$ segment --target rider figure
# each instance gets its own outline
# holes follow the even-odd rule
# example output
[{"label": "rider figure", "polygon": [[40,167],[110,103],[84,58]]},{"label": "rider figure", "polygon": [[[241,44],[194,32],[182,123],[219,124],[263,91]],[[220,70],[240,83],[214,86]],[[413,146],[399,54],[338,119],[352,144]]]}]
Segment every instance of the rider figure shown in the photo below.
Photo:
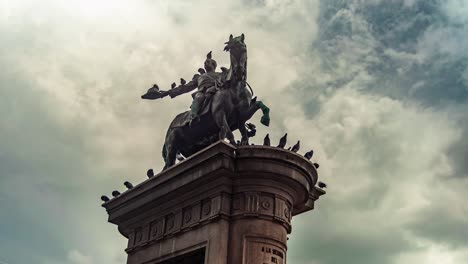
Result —
[{"label": "rider figure", "polygon": [[190,125],[195,120],[199,119],[199,116],[204,108],[209,102],[218,89],[223,85],[223,81],[227,78],[228,72],[226,68],[222,67],[223,72],[215,72],[217,65],[216,61],[212,57],[211,50],[207,55],[204,64],[204,69],[201,68],[198,70],[199,74],[195,74],[190,82],[187,83],[183,82],[177,87],[173,84],[171,90],[163,91],[157,90],[158,98],[164,97],[168,95],[172,98],[182,94],[187,93],[197,88],[197,92],[192,94],[193,100],[190,113]]},{"label": "rider figure", "polygon": [[213,95],[222,84],[222,73],[215,72],[217,65],[216,61],[211,57],[211,50],[207,55],[207,57],[204,63],[204,68],[206,72],[199,75],[195,75],[192,81],[196,81],[196,84],[199,90],[191,96],[193,96],[193,101],[191,106],[191,110],[190,123],[194,120],[198,119],[200,112],[209,101]]}]

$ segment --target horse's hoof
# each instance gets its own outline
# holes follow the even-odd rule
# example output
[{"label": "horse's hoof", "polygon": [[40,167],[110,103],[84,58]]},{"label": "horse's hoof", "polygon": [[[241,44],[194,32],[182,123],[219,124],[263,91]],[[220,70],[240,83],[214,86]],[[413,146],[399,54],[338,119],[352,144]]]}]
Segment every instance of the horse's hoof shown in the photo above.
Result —
[{"label": "horse's hoof", "polygon": [[267,126],[269,126],[270,122],[270,117],[268,115],[264,115],[264,117],[263,115],[260,122],[264,125]]}]

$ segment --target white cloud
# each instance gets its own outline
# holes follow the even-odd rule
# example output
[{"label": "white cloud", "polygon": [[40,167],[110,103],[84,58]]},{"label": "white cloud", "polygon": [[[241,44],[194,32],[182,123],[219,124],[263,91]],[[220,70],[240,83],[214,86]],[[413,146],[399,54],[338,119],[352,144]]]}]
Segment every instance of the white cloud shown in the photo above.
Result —
[{"label": "white cloud", "polygon": [[91,257],[84,255],[80,252],[76,250],[72,250],[68,252],[68,263],[73,264],[92,264],[93,262]]},{"label": "white cloud", "polygon": [[[228,63],[228,54],[222,52],[223,44],[231,32],[236,35],[244,32],[249,50],[249,79],[259,97],[271,105],[280,100],[278,93],[297,77],[297,68],[303,65],[303,51],[313,39],[316,29],[314,20],[318,12],[315,2],[304,1],[262,6],[252,5],[247,11],[237,2],[164,2],[151,4],[144,2],[112,2],[95,6],[89,1],[72,3],[28,1],[20,4],[8,2],[6,23],[0,25],[3,40],[2,65],[8,65],[8,80],[14,80],[4,86],[8,100],[18,102],[9,115],[16,116],[15,125],[5,119],[0,122],[8,128],[8,135],[16,135],[13,140],[1,142],[10,151],[9,156],[18,164],[28,164],[30,172],[19,175],[14,172],[2,179],[2,194],[17,209],[46,227],[42,231],[81,251],[69,251],[67,262],[86,263],[92,261],[98,263],[123,262],[125,241],[113,225],[106,223],[105,211],[99,206],[99,195],[123,188],[122,181],[129,180],[136,183],[143,181],[147,167],[160,168],[162,164],[161,149],[166,128],[176,113],[187,110],[191,100],[190,94],[174,100],[142,101],[139,96],[155,81],[163,87],[182,77],[189,79],[202,64],[207,51],[212,50],[220,66]],[[47,219],[52,215],[61,220],[60,224]],[[308,23],[307,27],[299,26],[304,20]],[[39,117],[29,116],[32,111]],[[90,231],[94,238],[90,244]],[[30,177],[34,170],[37,177]],[[268,97],[271,90],[276,92]]]},{"label": "white cloud", "polygon": [[415,263],[436,264],[442,263],[447,264],[461,264],[465,263],[468,256],[468,250],[463,250],[450,248],[443,245],[431,244],[429,244],[417,251],[409,253],[402,254],[395,257],[395,264],[411,264]]},{"label": "white cloud", "polygon": [[443,2],[442,9],[452,20],[453,22],[462,24],[466,24],[468,21],[468,4],[466,1],[462,0],[448,0]]},{"label": "white cloud", "polygon": [[[447,219],[453,219],[458,226],[468,225],[468,221],[455,219],[468,219],[467,208],[457,208],[458,201],[468,198],[465,194],[454,189],[443,181],[452,175],[453,170],[448,160],[447,151],[451,145],[459,140],[461,132],[456,120],[447,113],[439,113],[427,108],[407,104],[388,98],[363,94],[350,88],[337,91],[331,98],[322,105],[320,114],[316,120],[308,120],[297,115],[294,122],[296,130],[292,135],[305,140],[304,145],[317,147],[315,157],[321,165],[318,176],[329,185],[328,194],[318,201],[317,212],[313,212],[310,218],[300,216],[294,226],[290,249],[296,257],[299,253],[295,250],[304,250],[303,244],[309,244],[316,254],[315,260],[329,259],[327,263],[332,263],[349,258],[354,258],[352,263],[362,262],[361,257],[348,255],[348,249],[356,246],[350,241],[357,241],[370,251],[386,247],[388,251],[377,254],[383,263],[394,254],[413,254],[422,233],[413,232],[409,224],[424,225],[421,221],[429,213],[437,216],[438,210]],[[333,247],[340,247],[345,253],[339,254],[335,258],[328,256]],[[337,245],[338,241],[349,241],[348,245],[344,243]],[[366,263],[376,259],[366,259]],[[292,125],[288,119],[288,125]]]}]

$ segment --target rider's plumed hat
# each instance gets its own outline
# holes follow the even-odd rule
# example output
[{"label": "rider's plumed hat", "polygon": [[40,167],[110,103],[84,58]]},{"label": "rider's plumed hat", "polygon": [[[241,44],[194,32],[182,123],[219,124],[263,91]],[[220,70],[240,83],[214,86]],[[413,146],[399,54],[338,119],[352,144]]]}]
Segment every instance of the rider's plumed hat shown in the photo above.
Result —
[{"label": "rider's plumed hat", "polygon": [[210,51],[206,56],[206,61],[204,62],[212,62],[210,63],[214,64],[214,68],[218,67],[217,66],[217,62],[213,59],[212,58],[212,51]]}]

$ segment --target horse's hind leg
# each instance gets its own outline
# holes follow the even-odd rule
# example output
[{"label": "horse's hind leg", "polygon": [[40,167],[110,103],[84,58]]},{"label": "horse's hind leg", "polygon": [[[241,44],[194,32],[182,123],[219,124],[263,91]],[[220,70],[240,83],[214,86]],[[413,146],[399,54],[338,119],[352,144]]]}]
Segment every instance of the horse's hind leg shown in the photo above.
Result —
[{"label": "horse's hind leg", "polygon": [[174,147],[169,147],[168,154],[167,152],[166,162],[163,170],[164,170],[174,165],[175,163],[177,151],[176,150]]},{"label": "horse's hind leg", "polygon": [[249,145],[249,140],[248,133],[247,129],[245,125],[245,122],[239,122],[238,124],[238,128],[241,135],[242,136],[241,141],[241,145]]},{"label": "horse's hind leg", "polygon": [[223,112],[222,113],[221,111],[214,114],[214,119],[216,123],[216,124],[220,130],[219,133],[219,140],[223,140],[227,138],[231,144],[235,145],[236,143],[234,139],[234,136],[231,130],[227,121],[226,116]]},{"label": "horse's hind leg", "polygon": [[176,141],[177,137],[176,138],[177,132],[173,131],[167,136],[165,146],[165,155],[164,159],[165,161],[165,165],[163,169],[164,170],[174,165],[175,163],[177,152],[177,145]]}]

